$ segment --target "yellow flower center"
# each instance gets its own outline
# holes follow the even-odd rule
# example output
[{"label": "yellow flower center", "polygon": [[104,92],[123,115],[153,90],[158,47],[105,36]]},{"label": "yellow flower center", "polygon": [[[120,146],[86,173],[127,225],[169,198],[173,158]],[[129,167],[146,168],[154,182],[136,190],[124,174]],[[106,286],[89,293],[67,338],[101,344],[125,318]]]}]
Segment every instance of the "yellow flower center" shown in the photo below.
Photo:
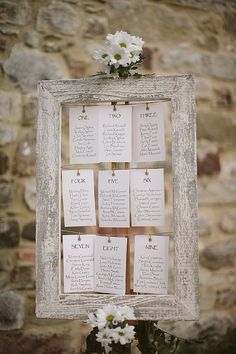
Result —
[{"label": "yellow flower center", "polygon": [[112,314],[109,314],[106,318],[107,321],[113,321],[114,317]]},{"label": "yellow flower center", "polygon": [[126,43],[122,42],[120,43],[120,47],[127,48],[127,47]]},{"label": "yellow flower center", "polygon": [[122,56],[118,53],[117,52],[114,56],[114,57],[118,62],[121,58],[122,60]]},{"label": "yellow flower center", "polygon": [[103,54],[102,55],[103,60],[104,59],[109,55],[105,53]]}]

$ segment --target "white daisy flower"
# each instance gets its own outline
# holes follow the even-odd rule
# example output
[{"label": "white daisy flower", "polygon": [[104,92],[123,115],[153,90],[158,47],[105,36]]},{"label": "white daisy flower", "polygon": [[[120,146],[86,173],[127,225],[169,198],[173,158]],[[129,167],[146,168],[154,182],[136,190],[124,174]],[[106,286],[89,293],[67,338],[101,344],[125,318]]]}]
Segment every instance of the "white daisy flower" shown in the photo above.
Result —
[{"label": "white daisy flower", "polygon": [[126,345],[124,344],[130,343],[134,340],[135,336],[134,326],[129,326],[127,323],[126,326],[123,328],[119,327],[115,328],[112,332],[112,336],[115,343],[121,342],[119,343],[122,345]]},{"label": "white daisy flower", "polygon": [[112,348],[108,345],[106,345],[104,346],[105,352],[107,354],[112,351]]},{"label": "white daisy flower", "polygon": [[97,321],[101,324],[105,323],[104,327],[107,323],[112,323],[113,325],[117,325],[119,320],[119,313],[118,308],[114,305],[109,305],[111,304],[103,306],[103,309],[99,309],[96,314],[97,318]]},{"label": "white daisy flower", "polygon": [[96,334],[97,339],[96,340],[101,343],[102,346],[105,347],[109,346],[109,344],[111,344],[113,339],[112,336],[112,330],[110,328],[106,327],[102,329]]},{"label": "white daisy flower", "polygon": [[109,49],[105,47],[100,49],[99,49],[95,51],[94,56],[95,59],[99,62],[103,64],[108,65],[110,60],[109,51]]},{"label": "white daisy flower", "polygon": [[135,318],[134,312],[133,308],[130,307],[125,305],[126,306],[119,307],[119,313],[120,321],[118,322],[123,322],[125,320],[134,320]]},{"label": "white daisy flower", "polygon": [[130,56],[131,62],[135,63],[139,61],[140,60],[140,56],[141,52],[139,51],[134,51],[130,53]]},{"label": "white daisy flower", "polygon": [[99,310],[95,313],[89,313],[88,315],[89,321],[88,321],[90,325],[94,328],[94,327],[98,327],[98,329],[101,329],[105,327],[107,322],[106,321],[104,317],[100,315],[100,311],[102,311],[103,310]]},{"label": "white daisy flower", "polygon": [[134,36],[131,36],[131,41],[132,45],[134,45],[135,46],[137,50],[141,51],[144,44],[144,40],[143,42],[142,38]]},{"label": "white daisy flower", "polygon": [[118,46],[112,46],[109,51],[110,59],[110,64],[115,66],[116,68],[120,66],[120,65],[125,67],[129,65],[131,61],[130,58],[129,52],[123,48],[122,48]]},{"label": "white daisy flower", "polygon": [[129,51],[130,47],[132,44],[132,36],[127,33],[128,32],[121,31],[117,31],[114,35],[110,34],[107,37],[107,42],[112,46],[118,46],[125,49]]}]

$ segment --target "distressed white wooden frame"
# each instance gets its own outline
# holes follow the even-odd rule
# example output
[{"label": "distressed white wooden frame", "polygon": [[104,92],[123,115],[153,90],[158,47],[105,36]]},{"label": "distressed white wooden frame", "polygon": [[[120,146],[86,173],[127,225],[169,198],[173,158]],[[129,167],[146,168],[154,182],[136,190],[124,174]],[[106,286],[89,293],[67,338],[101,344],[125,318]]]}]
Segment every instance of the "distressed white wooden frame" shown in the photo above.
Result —
[{"label": "distressed white wooden frame", "polygon": [[[191,75],[179,75],[177,76],[147,76],[140,78],[119,79],[95,77],[86,79],[72,80],[41,81],[38,85],[39,101],[39,110],[37,128],[37,259],[36,271],[37,279],[36,312],[38,317],[47,318],[54,318],[87,319],[87,312],[100,308],[106,303],[125,304],[134,307],[137,319],[146,320],[192,320],[198,318],[198,245],[197,236],[196,133],[194,82]],[[172,111],[172,160],[173,182],[173,215],[174,261],[175,293],[166,295],[137,295],[69,294],[60,294],[61,287],[59,274],[61,231],[60,217],[61,203],[61,184],[60,180],[61,164],[61,105],[68,103],[75,103],[79,104],[127,101],[142,102],[160,100],[170,100]]]}]

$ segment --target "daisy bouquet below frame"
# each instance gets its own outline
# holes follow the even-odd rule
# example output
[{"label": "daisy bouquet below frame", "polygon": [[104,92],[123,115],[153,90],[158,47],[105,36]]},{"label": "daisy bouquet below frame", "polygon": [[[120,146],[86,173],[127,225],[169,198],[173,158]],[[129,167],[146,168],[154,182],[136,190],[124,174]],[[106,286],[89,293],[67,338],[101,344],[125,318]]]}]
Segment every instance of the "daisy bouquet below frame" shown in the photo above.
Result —
[{"label": "daisy bouquet below frame", "polygon": [[130,76],[135,76],[137,77],[142,76],[136,72],[132,72],[137,69],[142,64],[143,60],[142,49],[144,42],[140,37],[133,36],[123,31],[118,31],[114,34],[108,34],[106,38],[106,46],[102,48],[95,51],[94,58],[100,63],[105,65],[106,69],[102,74],[108,74],[115,75],[121,77],[126,78]]},{"label": "daisy bouquet below frame", "polygon": [[128,320],[135,320],[134,312],[133,309],[128,306],[117,306],[109,304],[103,307],[103,308],[96,311],[88,314],[88,321],[91,326],[95,329],[95,333],[96,341],[98,345],[96,349],[100,353],[124,353],[129,348],[131,344],[135,339],[135,327],[127,323]]}]

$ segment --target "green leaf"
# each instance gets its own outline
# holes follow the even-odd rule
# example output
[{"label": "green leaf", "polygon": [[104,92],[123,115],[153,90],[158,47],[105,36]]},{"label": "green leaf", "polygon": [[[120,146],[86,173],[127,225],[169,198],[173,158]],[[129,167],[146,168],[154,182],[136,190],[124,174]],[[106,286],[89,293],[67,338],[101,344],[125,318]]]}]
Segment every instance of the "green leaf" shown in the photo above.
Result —
[{"label": "green leaf", "polygon": [[133,77],[137,78],[141,78],[143,75],[136,72],[133,74]]}]

